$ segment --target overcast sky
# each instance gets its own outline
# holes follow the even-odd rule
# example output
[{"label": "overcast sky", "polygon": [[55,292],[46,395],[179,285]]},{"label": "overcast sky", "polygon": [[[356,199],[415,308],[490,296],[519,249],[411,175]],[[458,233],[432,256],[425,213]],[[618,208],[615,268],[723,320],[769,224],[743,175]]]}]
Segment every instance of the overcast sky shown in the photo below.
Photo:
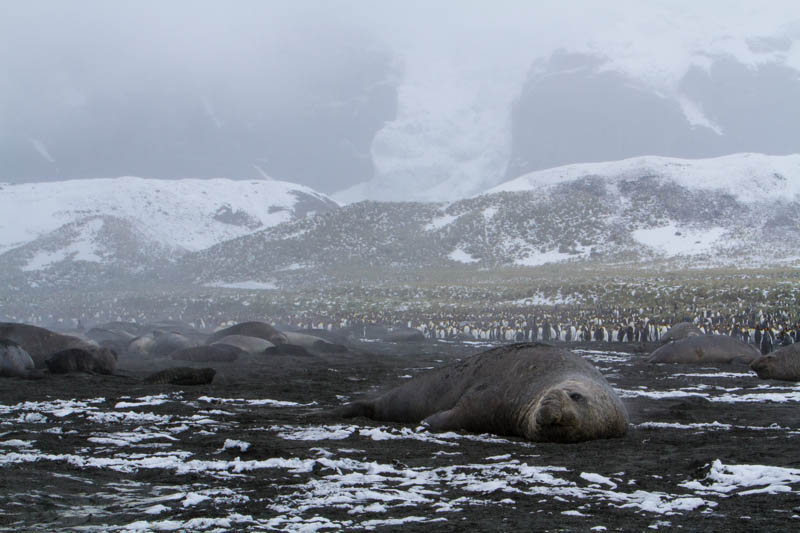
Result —
[{"label": "overcast sky", "polygon": [[1,0],[0,27],[0,99],[0,180],[11,182],[135,174],[163,178],[227,176],[237,178],[266,176],[307,184],[329,193],[367,181],[377,188],[403,183],[409,176],[450,175],[449,190],[461,182],[493,184],[505,172],[510,154],[510,110],[534,64],[558,48],[600,54],[609,59],[604,67],[630,75],[662,94],[670,94],[704,54],[729,54],[753,68],[770,60],[800,71],[800,2],[793,0],[763,2],[727,0],[682,1],[594,0],[554,2],[504,1],[373,1],[363,0],[275,1],[70,1]]}]

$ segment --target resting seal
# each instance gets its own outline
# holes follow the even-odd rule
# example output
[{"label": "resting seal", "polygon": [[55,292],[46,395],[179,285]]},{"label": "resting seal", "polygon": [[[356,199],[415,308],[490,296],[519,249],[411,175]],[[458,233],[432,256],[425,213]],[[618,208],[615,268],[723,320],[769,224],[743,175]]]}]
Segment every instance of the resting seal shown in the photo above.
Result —
[{"label": "resting seal", "polygon": [[77,337],[59,334],[46,329],[30,325],[18,323],[0,323],[0,338],[6,338],[16,343],[26,351],[32,358],[37,368],[45,368],[47,359],[54,353],[71,348],[79,348],[92,354],[99,360],[109,362],[114,361],[113,366],[116,367],[116,353],[105,347],[100,347],[89,343]]},{"label": "resting seal", "polygon": [[793,344],[781,348],[767,355],[764,355],[758,358],[750,364],[750,368],[754,370],[760,379],[774,379],[790,381],[800,381],[800,344]]},{"label": "resting seal", "polygon": [[238,348],[244,352],[251,354],[262,353],[268,348],[275,346],[270,342],[261,338],[242,335],[228,335],[210,344],[211,346],[224,345],[229,345]]},{"label": "resting seal", "polygon": [[520,436],[532,441],[575,442],[623,436],[627,431],[628,417],[622,402],[597,369],[585,359],[566,350],[548,345],[535,343],[504,346],[478,354],[467,359],[423,374],[373,400],[356,401],[333,412],[344,417],[364,416],[378,420],[404,422],[422,422],[434,430],[466,430],[472,432]]},{"label": "resting seal", "polygon": [[674,325],[666,332],[660,338],[661,343],[666,343],[672,341],[682,340],[691,336],[699,336],[703,335],[703,332],[691,322],[681,322]]},{"label": "resting seal", "polygon": [[702,335],[698,336],[692,336],[661,346],[652,353],[647,362],[652,363],[720,364],[728,364],[735,363],[748,364],[760,356],[760,352],[752,346],[727,335]]},{"label": "resting seal", "polygon": [[259,322],[253,321],[251,322],[243,322],[215,332],[206,340],[206,344],[211,344],[229,335],[241,335],[261,338],[266,340],[275,345],[282,344],[287,342],[286,336],[272,326],[264,322]]},{"label": "resting seal", "polygon": [[0,377],[19,377],[23,378],[42,377],[35,369],[35,365],[33,360],[27,352],[14,342],[7,339],[0,339]]},{"label": "resting seal", "polygon": [[51,373],[64,374],[74,372],[83,372],[101,374],[113,374],[116,367],[116,360],[105,353],[93,353],[81,348],[71,348],[55,353],[48,358],[45,363]]},{"label": "resting seal", "polygon": [[286,338],[288,344],[301,347],[308,351],[312,351],[330,353],[338,353],[347,352],[348,350],[345,346],[338,344],[332,343],[317,336],[298,332],[284,332],[282,333]]}]

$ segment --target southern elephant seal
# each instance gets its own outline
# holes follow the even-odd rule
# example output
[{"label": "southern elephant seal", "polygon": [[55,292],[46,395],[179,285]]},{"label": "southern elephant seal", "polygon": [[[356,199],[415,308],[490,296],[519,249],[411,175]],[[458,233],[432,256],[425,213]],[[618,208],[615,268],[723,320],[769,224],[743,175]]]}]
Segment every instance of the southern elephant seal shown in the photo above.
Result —
[{"label": "southern elephant seal", "polygon": [[101,374],[113,374],[116,367],[116,360],[106,353],[93,353],[81,348],[70,348],[52,354],[45,362],[48,369],[51,373],[62,374],[74,372],[83,372]]},{"label": "southern elephant seal", "polygon": [[627,411],[618,396],[597,369],[585,359],[566,350],[543,344],[534,343],[503,346],[426,373],[372,400],[355,401],[334,411],[337,415],[347,417],[364,416],[378,420],[404,422],[422,422],[434,430],[462,430],[520,436],[532,441],[574,442],[596,439],[619,437],[626,433],[628,424]]},{"label": "southern elephant seal", "polygon": [[27,352],[14,342],[7,339],[0,339],[0,377],[19,377],[23,378],[42,377],[35,369],[35,364],[33,360]]},{"label": "southern elephant seal", "polygon": [[211,383],[216,373],[215,369],[209,368],[173,367],[151,374],[142,381],[147,384],[163,384],[186,385],[201,385]]},{"label": "southern elephant seal", "polygon": [[287,344],[301,347],[308,351],[312,351],[330,353],[339,353],[349,351],[346,347],[340,344],[336,344],[316,336],[298,332],[282,332],[287,339]]},{"label": "southern elephant seal", "polygon": [[699,336],[692,336],[663,345],[654,351],[647,360],[651,363],[719,364],[727,364],[736,363],[749,364],[761,355],[756,348],[728,335],[701,335]]},{"label": "southern elephant seal", "polygon": [[219,330],[214,333],[206,340],[206,344],[211,344],[229,335],[241,335],[262,338],[276,345],[286,343],[286,336],[281,332],[265,322],[249,321],[251,322],[244,322]]},{"label": "southern elephant seal", "polygon": [[172,352],[169,357],[174,360],[179,360],[199,362],[230,362],[236,360],[243,351],[237,347],[225,344],[209,345],[189,347]]},{"label": "southern elephant seal", "polygon": [[116,353],[105,347],[100,347],[73,336],[59,334],[41,327],[18,323],[0,323],[0,338],[6,338],[16,343],[26,351],[32,358],[37,368],[45,368],[47,359],[54,353],[71,348],[77,348],[82,349],[96,356],[103,361],[114,361],[116,366]]},{"label": "southern elephant seal", "polygon": [[166,332],[154,331],[154,341],[149,350],[149,355],[153,357],[165,357],[176,351],[197,346],[199,343],[180,333],[174,332]]},{"label": "southern elephant seal", "polygon": [[699,336],[704,334],[702,330],[701,330],[691,322],[680,322],[675,324],[661,336],[660,341],[662,343],[666,343],[672,341],[682,340],[691,336]]},{"label": "southern elephant seal", "polygon": [[244,352],[251,354],[262,353],[268,348],[275,346],[274,344],[267,340],[261,338],[242,335],[228,335],[210,344],[210,346],[225,345],[235,346]]},{"label": "southern elephant seal", "polygon": [[773,379],[791,381],[800,381],[800,344],[791,344],[775,351],[769,354],[760,356],[750,364],[750,368],[754,370],[760,379]]}]

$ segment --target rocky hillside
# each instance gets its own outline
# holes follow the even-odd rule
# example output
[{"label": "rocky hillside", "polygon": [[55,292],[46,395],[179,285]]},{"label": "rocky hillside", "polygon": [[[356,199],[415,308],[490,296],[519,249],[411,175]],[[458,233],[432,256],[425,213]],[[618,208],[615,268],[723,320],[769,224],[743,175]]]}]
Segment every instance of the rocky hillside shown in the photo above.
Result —
[{"label": "rocky hillside", "polygon": [[73,283],[76,274],[80,278],[90,274],[101,279],[142,275],[146,277],[153,275],[185,254],[205,249],[221,242],[338,207],[333,201],[309,188],[285,182],[263,180],[237,181],[224,179],[204,180],[156,180],[126,177],[117,179],[85,180],[0,186],[0,265],[6,276],[27,284]]},{"label": "rocky hillside", "polygon": [[[505,266],[531,267],[568,262],[623,265],[718,266],[757,266],[789,263],[798,259],[795,243],[800,237],[800,155],[776,157],[753,154],[741,154],[708,160],[688,160],[648,157],[606,163],[574,165],[530,173],[477,196],[448,204],[422,203],[362,202],[334,209],[324,196],[287,187],[282,200],[255,189],[232,193],[233,183],[199,182],[177,202],[165,188],[147,197],[150,203],[138,201],[143,214],[137,218],[121,208],[103,213],[83,210],[62,198],[63,211],[53,211],[54,218],[70,211],[75,219],[0,255],[4,275],[16,286],[78,284],[138,279],[148,283],[161,280],[171,286],[198,285],[263,288],[367,275],[374,271],[410,271],[434,268],[484,269]],[[130,201],[131,191],[126,189],[117,202]]]},{"label": "rocky hillside", "polygon": [[483,268],[505,265],[531,266],[568,261],[584,261],[604,263],[667,263],[690,266],[756,266],[796,260],[797,254],[792,244],[800,237],[800,200],[800,156],[770,157],[749,153],[722,158],[696,161],[650,157],[600,164],[576,165],[532,173],[476,197],[447,204],[361,202],[315,217],[269,228],[184,257],[180,263],[181,272],[198,283],[293,279],[309,272],[330,274],[338,269],[381,267],[421,268],[466,265]]}]

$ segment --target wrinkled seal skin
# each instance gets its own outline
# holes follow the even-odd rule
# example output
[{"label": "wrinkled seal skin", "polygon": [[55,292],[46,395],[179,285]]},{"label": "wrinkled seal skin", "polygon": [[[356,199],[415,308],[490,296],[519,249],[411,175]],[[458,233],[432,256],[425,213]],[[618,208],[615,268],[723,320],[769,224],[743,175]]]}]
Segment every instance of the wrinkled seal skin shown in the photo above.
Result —
[{"label": "wrinkled seal skin", "polygon": [[773,379],[789,381],[800,381],[800,343],[796,343],[779,349],[769,354],[761,356],[751,363],[750,367],[756,372],[759,378],[764,379]]},{"label": "wrinkled seal skin", "polygon": [[99,356],[84,349],[80,348],[71,348],[54,353],[46,361],[46,366],[51,373],[62,374],[74,372],[83,372],[101,374],[113,374],[116,365],[116,361],[108,358],[104,355]]},{"label": "wrinkled seal skin", "polygon": [[170,359],[198,362],[230,362],[236,360],[243,351],[237,347],[225,344],[216,344],[209,346],[200,346],[181,349],[170,354]]},{"label": "wrinkled seal skin", "polygon": [[647,362],[652,363],[716,364],[730,364],[734,363],[749,364],[761,355],[756,348],[728,335],[702,335],[693,336],[661,346],[652,353]]},{"label": "wrinkled seal skin", "polygon": [[286,343],[287,339],[284,334],[265,322],[258,322],[253,321],[249,322],[243,322],[215,332],[206,340],[206,344],[211,344],[229,335],[239,335],[257,337],[268,341],[275,345]]},{"label": "wrinkled seal skin", "polygon": [[693,336],[698,336],[703,335],[703,332],[691,322],[681,322],[672,326],[660,339],[661,343],[665,343],[684,339]]},{"label": "wrinkled seal skin", "polygon": [[71,348],[80,348],[92,354],[98,359],[110,365],[112,360],[115,369],[117,360],[116,353],[105,347],[96,346],[76,337],[56,333],[46,329],[30,325],[18,323],[0,323],[0,338],[6,338],[16,343],[26,351],[34,361],[36,368],[45,368],[47,359],[54,353]]},{"label": "wrinkled seal skin", "polygon": [[335,410],[333,414],[345,417],[364,416],[378,420],[404,422],[422,422],[434,430],[464,430],[472,432],[520,436],[532,441],[574,442],[623,436],[627,432],[628,420],[626,409],[619,398],[597,369],[585,359],[566,350],[539,343],[525,343],[500,347],[421,375],[373,400],[357,401]]},{"label": "wrinkled seal skin", "polygon": [[35,371],[35,365],[33,360],[27,352],[14,342],[7,339],[0,339],[0,377],[7,377],[34,378],[43,377]]},{"label": "wrinkled seal skin", "polygon": [[155,373],[145,378],[143,382],[147,384],[163,384],[186,385],[202,385],[211,383],[216,373],[215,369],[209,368],[173,367]]}]

